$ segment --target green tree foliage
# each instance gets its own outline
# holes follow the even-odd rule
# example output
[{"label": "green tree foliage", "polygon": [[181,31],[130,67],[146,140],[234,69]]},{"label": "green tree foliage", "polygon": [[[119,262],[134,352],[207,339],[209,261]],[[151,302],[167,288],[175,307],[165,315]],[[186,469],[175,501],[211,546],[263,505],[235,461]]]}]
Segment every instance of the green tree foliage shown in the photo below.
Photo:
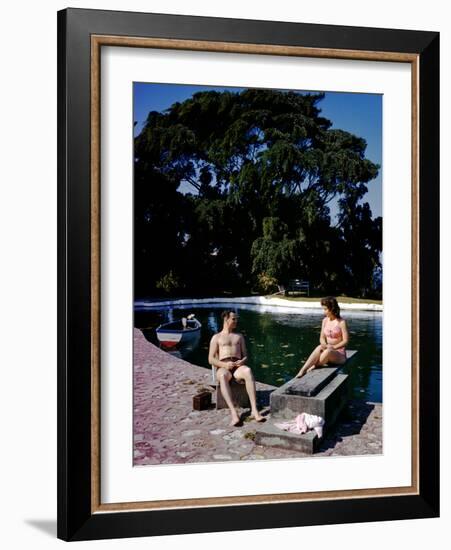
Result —
[{"label": "green tree foliage", "polygon": [[[341,130],[331,129],[331,122],[322,116],[319,105],[325,94],[307,94],[259,89],[247,89],[240,93],[208,91],[197,93],[182,103],[175,103],[163,113],[150,112],[142,131],[135,139],[135,292],[141,295],[158,293],[157,283],[170,272],[177,273],[183,282],[181,286],[187,294],[208,294],[226,291],[237,293],[247,292],[265,280],[281,283],[292,277],[306,278],[321,291],[367,294],[371,292],[373,273],[380,265],[382,219],[373,220],[368,204],[362,202],[369,182],[376,177],[379,167],[365,158],[366,140]],[[329,202],[338,200],[339,209],[338,226],[331,224]]]},{"label": "green tree foliage", "polygon": [[257,279],[257,284],[258,284],[257,288],[260,293],[267,294],[271,293],[277,290],[278,286],[277,283],[277,279],[268,275],[267,273],[263,272],[258,274]]},{"label": "green tree foliage", "polygon": [[166,293],[169,294],[176,292],[183,287],[183,283],[180,280],[177,275],[174,274],[171,270],[157,281],[156,286],[157,289],[160,289]]},{"label": "green tree foliage", "polygon": [[300,240],[295,238],[289,238],[288,233],[288,226],[278,218],[274,217],[268,217],[263,219],[263,236],[258,238],[253,242],[251,250],[251,256],[253,260],[252,271],[258,276],[265,274],[278,282],[286,280],[294,270],[299,269],[301,263],[300,246]]}]

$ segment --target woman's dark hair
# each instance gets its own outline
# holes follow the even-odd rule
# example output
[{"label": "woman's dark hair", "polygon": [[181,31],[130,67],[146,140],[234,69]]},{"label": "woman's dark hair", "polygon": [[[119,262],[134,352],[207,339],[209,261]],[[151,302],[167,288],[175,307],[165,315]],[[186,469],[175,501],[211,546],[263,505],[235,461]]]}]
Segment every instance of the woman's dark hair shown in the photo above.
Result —
[{"label": "woman's dark hair", "polygon": [[338,318],[340,318],[340,308],[337,301],[335,297],[328,296],[330,297],[321,298],[321,305],[326,307]]}]

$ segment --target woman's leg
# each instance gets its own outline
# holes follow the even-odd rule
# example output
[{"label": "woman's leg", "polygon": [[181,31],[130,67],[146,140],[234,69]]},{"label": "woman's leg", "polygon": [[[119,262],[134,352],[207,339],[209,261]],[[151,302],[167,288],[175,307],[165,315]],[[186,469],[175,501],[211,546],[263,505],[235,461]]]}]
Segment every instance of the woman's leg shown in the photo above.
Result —
[{"label": "woman's leg", "polygon": [[323,366],[329,363],[338,364],[343,364],[346,360],[346,356],[342,353],[336,350],[326,349],[321,353],[318,365]]},{"label": "woman's leg", "polygon": [[318,345],[313,351],[299,372],[296,376],[297,377],[301,377],[306,373],[308,369],[317,364],[320,359],[321,354],[322,350],[322,346]]}]

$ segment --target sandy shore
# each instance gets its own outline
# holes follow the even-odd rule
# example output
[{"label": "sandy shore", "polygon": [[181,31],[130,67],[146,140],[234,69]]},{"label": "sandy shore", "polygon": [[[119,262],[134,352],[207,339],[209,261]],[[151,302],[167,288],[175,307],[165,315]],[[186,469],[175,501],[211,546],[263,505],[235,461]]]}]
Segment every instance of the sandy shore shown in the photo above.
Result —
[{"label": "sandy shore", "polygon": [[[244,421],[242,427],[229,427],[230,415],[227,409],[216,410],[213,404],[209,410],[194,411],[192,406],[193,396],[203,389],[210,389],[211,371],[172,356],[161,350],[146,340],[139,329],[134,329],[134,466],[156,464],[193,463],[266,459],[277,459],[303,457],[302,453],[256,445],[253,440],[257,423],[249,419],[249,409],[240,409]],[[382,453],[382,405],[353,400],[333,433],[326,437],[315,457],[326,456],[378,454]],[[269,395],[276,387],[256,382],[259,406],[265,416],[269,414]]]}]

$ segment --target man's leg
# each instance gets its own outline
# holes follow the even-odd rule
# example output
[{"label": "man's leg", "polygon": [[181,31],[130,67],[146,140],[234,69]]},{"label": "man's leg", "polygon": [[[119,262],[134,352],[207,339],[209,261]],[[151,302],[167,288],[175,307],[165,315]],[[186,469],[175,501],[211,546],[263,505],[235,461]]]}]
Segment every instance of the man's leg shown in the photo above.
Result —
[{"label": "man's leg", "polygon": [[264,417],[260,415],[257,409],[255,380],[252,372],[250,368],[243,365],[235,371],[234,375],[237,380],[244,380],[245,382],[246,390],[248,394],[251,406],[251,412],[256,421],[260,421],[264,420]]},{"label": "man's leg", "polygon": [[231,413],[231,420],[230,425],[235,426],[241,421],[234,406],[230,386],[230,381],[233,375],[227,370],[222,368],[218,369],[217,376],[220,386],[220,390],[228,406]]}]

